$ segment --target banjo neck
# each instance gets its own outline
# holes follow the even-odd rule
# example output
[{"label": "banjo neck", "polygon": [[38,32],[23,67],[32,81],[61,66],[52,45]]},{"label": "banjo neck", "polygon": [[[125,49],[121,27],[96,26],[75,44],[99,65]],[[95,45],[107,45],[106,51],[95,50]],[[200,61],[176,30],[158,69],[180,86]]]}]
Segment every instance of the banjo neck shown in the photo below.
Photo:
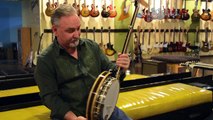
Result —
[{"label": "banjo neck", "polygon": [[[135,8],[133,16],[131,22],[129,26],[129,30],[126,36],[126,37],[123,48],[121,54],[127,53],[127,51],[129,44],[132,32],[133,32],[134,25],[136,20],[137,14],[139,9],[138,2],[139,1],[135,0]],[[119,79],[120,78],[120,74],[119,74],[121,69],[119,66],[116,73],[116,78]]]}]

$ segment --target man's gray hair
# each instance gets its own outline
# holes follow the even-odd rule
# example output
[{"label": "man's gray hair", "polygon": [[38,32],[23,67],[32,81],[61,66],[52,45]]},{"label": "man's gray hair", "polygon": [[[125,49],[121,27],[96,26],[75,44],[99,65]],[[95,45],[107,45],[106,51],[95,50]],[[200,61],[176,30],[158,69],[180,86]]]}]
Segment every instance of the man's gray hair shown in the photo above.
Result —
[{"label": "man's gray hair", "polygon": [[51,17],[51,23],[54,25],[58,25],[58,22],[61,17],[66,16],[77,15],[77,12],[73,6],[69,4],[63,4],[61,5],[56,9],[54,13]]}]

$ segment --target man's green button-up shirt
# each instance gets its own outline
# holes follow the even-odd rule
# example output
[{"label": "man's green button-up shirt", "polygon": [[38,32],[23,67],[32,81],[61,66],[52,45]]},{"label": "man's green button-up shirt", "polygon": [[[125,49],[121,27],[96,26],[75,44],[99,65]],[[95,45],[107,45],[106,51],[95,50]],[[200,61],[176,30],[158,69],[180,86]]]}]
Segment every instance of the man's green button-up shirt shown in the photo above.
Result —
[{"label": "man's green button-up shirt", "polygon": [[93,41],[86,39],[80,39],[79,44],[77,48],[78,52],[78,60],[68,54],[58,43],[56,38],[53,43],[44,51],[38,56],[37,63],[35,71],[35,78],[40,90],[40,95],[43,102],[51,111],[51,117],[62,119],[66,113],[66,112],[71,111],[75,113],[76,115],[80,115],[85,116],[86,112],[86,108],[87,98],[90,90],[95,80],[101,72],[107,70],[115,68],[115,64],[111,63],[105,55],[100,49],[97,43]]}]

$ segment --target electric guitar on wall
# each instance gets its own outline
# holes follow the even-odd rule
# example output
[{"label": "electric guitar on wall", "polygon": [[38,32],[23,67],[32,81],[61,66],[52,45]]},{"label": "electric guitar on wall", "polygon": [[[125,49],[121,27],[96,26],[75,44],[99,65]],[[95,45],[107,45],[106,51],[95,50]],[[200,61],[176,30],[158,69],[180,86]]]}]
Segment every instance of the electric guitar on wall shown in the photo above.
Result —
[{"label": "electric guitar on wall", "polygon": [[198,8],[197,10],[198,0],[195,0],[195,8],[193,10],[193,15],[192,13],[191,18],[192,22],[199,22],[200,20],[200,14]]},{"label": "electric guitar on wall", "polygon": [[183,51],[182,50],[182,47],[183,43],[181,39],[181,32],[182,30],[180,26],[179,30],[178,41],[176,43],[178,53],[179,52]]},{"label": "electric guitar on wall", "polygon": [[169,7],[168,9],[169,1],[170,0],[166,0],[166,8],[164,10],[164,19],[168,19],[170,16],[169,17],[170,11]]},{"label": "electric guitar on wall", "polygon": [[[157,40],[157,29],[155,27],[154,34],[155,32],[154,37],[154,43],[152,51],[153,54],[159,53],[159,42],[157,42],[156,38]],[[158,39],[159,39],[159,38],[158,37]]]},{"label": "electric guitar on wall", "polygon": [[[74,0],[74,3],[72,5],[76,10],[78,14],[79,17],[80,15],[80,6],[81,5],[77,4],[76,0]],[[66,2],[68,1],[64,2],[64,3],[68,3]]]},{"label": "electric guitar on wall", "polygon": [[108,6],[109,10],[109,15],[110,13],[109,17],[113,18],[117,16],[116,6],[115,8],[114,4],[114,0],[111,0],[111,5]]},{"label": "electric guitar on wall", "polygon": [[103,25],[101,28],[101,32],[100,30],[101,34],[101,42],[99,44],[100,49],[104,52],[105,50],[105,46],[103,42]]},{"label": "electric guitar on wall", "polygon": [[168,52],[168,42],[166,40],[166,33],[167,29],[165,29],[164,32],[164,36],[163,40],[164,38],[163,45],[163,52]]},{"label": "electric guitar on wall", "polygon": [[109,42],[107,44],[107,48],[105,50],[105,54],[109,56],[111,56],[115,54],[116,52],[115,48],[114,50],[112,43],[111,45],[111,36],[110,38],[111,31],[111,27],[108,28]]},{"label": "electric guitar on wall", "polygon": [[[168,47],[167,45],[168,49],[168,52],[172,52],[173,50],[173,43],[171,39],[171,33],[172,29],[170,29],[169,32],[169,36]],[[173,31],[173,33],[174,33],[174,32]],[[173,37],[173,34],[172,35]]]},{"label": "electric guitar on wall", "polygon": [[205,52],[209,52],[209,48],[208,37],[208,27],[206,27],[205,32],[205,41],[202,41],[203,45],[201,48],[202,51]]},{"label": "electric guitar on wall", "polygon": [[147,52],[149,54],[153,53],[152,52],[151,39],[150,41],[151,37],[151,27],[148,31],[148,39]]},{"label": "electric guitar on wall", "polygon": [[98,7],[95,3],[95,0],[93,0],[93,5],[92,3],[91,8],[90,12],[89,12],[91,17],[98,17],[99,16],[99,12]]},{"label": "electric guitar on wall", "polygon": [[166,12],[162,10],[162,0],[160,0],[160,9],[159,7],[158,12],[157,19],[161,20],[164,19],[165,15],[164,12]]},{"label": "electric guitar on wall", "polygon": [[206,0],[206,2],[205,9],[203,9],[203,13],[201,15],[201,19],[205,21],[207,21],[211,19],[210,9],[207,8],[207,6],[208,0]]},{"label": "electric guitar on wall", "polygon": [[47,4],[46,2],[46,6],[47,8],[45,10],[45,14],[50,17],[51,17],[51,16],[54,12],[55,11],[55,7],[54,0],[51,4],[50,0],[48,0]]},{"label": "electric guitar on wall", "polygon": [[110,14],[109,11],[109,9],[106,5],[106,0],[104,0],[104,4],[102,6],[101,16],[104,18],[108,18]]},{"label": "electric guitar on wall", "polygon": [[152,13],[151,11],[150,13],[150,0],[148,0],[148,5],[149,5],[147,10],[146,11],[144,20],[147,22],[151,22],[153,20]]},{"label": "electric guitar on wall", "polygon": [[86,17],[88,17],[90,15],[90,11],[89,11],[87,3],[86,5],[86,0],[84,0],[84,3],[82,4],[81,15],[81,16]]},{"label": "electric guitar on wall", "polygon": [[135,59],[136,63],[141,63],[142,61],[142,53],[140,41],[140,29],[141,31],[140,26],[138,26],[137,30],[138,36],[135,32],[134,43],[134,49]]},{"label": "electric guitar on wall", "polygon": [[142,42],[141,47],[142,53],[143,55],[147,54],[147,47],[145,45],[145,39],[144,41],[145,37],[145,32],[144,31],[146,30],[141,29],[142,35]]},{"label": "electric guitar on wall", "polygon": [[126,4],[127,0],[124,0],[122,4],[122,7],[121,14],[118,20],[120,21],[125,19],[129,17],[130,15],[129,16],[129,11],[130,5],[127,6]]},{"label": "electric guitar on wall", "polygon": [[[158,13],[155,7],[155,0],[151,0],[154,2],[152,3],[153,7],[151,9],[153,19],[157,19],[158,15]],[[160,3],[160,5],[161,5],[161,4]]]},{"label": "electric guitar on wall", "polygon": [[191,17],[190,16],[188,12],[188,9],[186,9],[186,0],[184,0],[184,7],[181,11],[181,13],[182,17],[181,15],[182,20],[187,20]]}]

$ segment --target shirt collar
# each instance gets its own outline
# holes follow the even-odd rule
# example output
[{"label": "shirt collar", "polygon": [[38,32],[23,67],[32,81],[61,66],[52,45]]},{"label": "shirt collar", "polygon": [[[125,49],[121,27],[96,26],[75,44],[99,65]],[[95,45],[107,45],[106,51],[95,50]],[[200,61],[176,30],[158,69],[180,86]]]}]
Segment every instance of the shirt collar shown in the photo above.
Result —
[{"label": "shirt collar", "polygon": [[[54,44],[56,55],[58,55],[58,56],[65,53],[66,52],[62,46],[58,43],[57,38],[56,36],[53,43]],[[77,48],[79,51],[81,47],[85,45],[85,41],[84,40],[80,38],[79,42],[79,46],[78,44]]]}]

